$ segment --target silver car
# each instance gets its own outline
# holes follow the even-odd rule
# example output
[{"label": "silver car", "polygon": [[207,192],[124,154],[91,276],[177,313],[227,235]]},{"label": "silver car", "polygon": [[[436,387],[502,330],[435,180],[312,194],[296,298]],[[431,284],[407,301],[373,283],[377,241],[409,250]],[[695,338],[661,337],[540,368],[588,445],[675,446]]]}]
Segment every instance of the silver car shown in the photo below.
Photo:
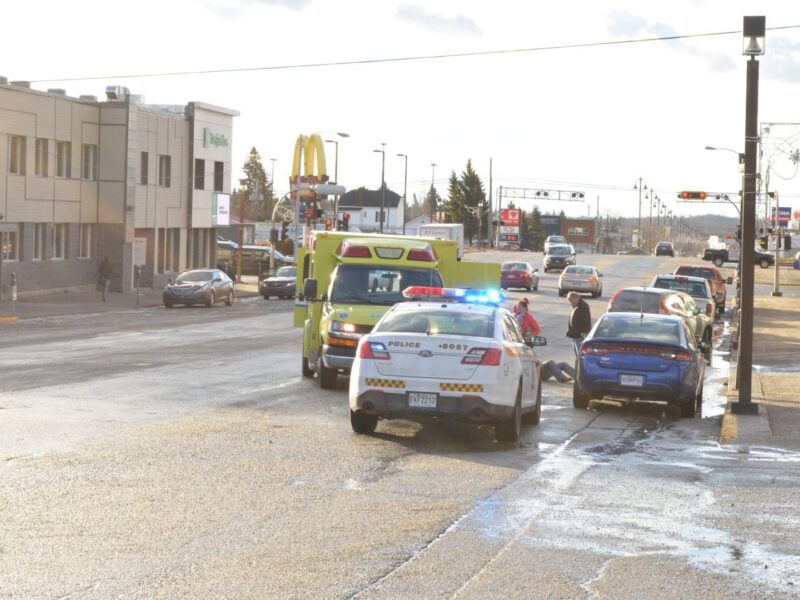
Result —
[{"label": "silver car", "polygon": [[566,267],[560,276],[558,286],[559,296],[565,296],[568,292],[573,291],[581,293],[589,293],[595,298],[602,296],[602,275],[595,267],[587,265],[572,265]]}]

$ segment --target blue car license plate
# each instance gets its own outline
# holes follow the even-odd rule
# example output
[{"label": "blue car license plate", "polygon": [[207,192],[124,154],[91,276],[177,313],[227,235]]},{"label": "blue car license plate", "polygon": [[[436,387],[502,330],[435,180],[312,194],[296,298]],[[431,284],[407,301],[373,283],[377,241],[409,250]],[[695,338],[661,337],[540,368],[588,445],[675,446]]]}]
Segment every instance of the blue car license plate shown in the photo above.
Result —
[{"label": "blue car license plate", "polygon": [[619,377],[619,381],[621,385],[627,386],[638,387],[642,387],[644,383],[644,376],[640,375],[635,375],[621,374]]}]

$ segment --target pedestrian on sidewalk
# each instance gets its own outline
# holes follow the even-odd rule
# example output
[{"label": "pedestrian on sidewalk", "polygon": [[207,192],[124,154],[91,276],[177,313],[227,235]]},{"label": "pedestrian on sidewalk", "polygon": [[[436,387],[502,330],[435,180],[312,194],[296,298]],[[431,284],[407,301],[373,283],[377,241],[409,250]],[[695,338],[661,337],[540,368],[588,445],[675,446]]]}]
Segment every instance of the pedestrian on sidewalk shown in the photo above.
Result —
[{"label": "pedestrian on sidewalk", "polygon": [[104,256],[101,261],[99,267],[99,271],[102,296],[102,301],[106,302],[107,295],[109,291],[111,279],[113,274],[112,266],[108,257]]},{"label": "pedestrian on sidewalk", "polygon": [[573,309],[570,315],[566,336],[572,340],[574,352],[577,358],[583,340],[590,330],[592,325],[590,308],[587,302],[577,293],[573,291],[568,293],[567,298]]}]

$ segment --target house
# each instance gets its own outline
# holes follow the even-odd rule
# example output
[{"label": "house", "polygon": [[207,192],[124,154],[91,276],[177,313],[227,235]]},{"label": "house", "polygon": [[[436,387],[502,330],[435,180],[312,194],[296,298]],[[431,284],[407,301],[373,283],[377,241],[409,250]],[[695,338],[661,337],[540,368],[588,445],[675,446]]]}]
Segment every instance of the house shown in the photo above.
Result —
[{"label": "house", "polygon": [[383,231],[401,231],[403,214],[401,202],[403,197],[387,188],[375,190],[369,190],[362,187],[351,191],[340,196],[338,204],[339,220],[345,213],[349,214],[349,229],[356,228],[363,232],[376,232],[380,230],[380,221],[381,207],[383,202],[384,222]]}]

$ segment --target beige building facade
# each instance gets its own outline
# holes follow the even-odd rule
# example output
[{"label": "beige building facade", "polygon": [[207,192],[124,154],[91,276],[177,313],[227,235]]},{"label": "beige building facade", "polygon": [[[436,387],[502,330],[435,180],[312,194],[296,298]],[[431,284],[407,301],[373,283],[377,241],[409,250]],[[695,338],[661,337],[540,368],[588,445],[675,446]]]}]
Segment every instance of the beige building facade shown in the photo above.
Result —
[{"label": "beige building facade", "polygon": [[90,96],[70,97],[62,90],[35,91],[25,82],[10,82],[0,77],[0,278],[0,289],[9,290],[13,273],[20,295],[47,290],[91,287],[97,283],[99,260],[108,255],[113,267],[112,289],[128,291],[138,283],[143,287],[160,286],[171,276],[184,269],[214,266],[216,250],[216,197],[231,193],[231,144],[236,111],[194,101],[184,106],[147,105],[123,87],[109,86],[104,101]]}]

